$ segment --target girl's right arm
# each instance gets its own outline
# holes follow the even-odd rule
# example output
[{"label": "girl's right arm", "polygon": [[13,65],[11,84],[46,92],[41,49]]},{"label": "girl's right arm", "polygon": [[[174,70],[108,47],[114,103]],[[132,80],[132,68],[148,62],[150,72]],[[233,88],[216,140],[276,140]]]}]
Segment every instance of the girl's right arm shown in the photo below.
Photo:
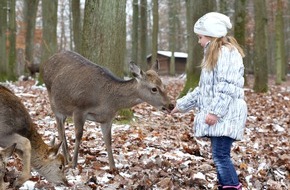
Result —
[{"label": "girl's right arm", "polygon": [[173,111],[173,113],[178,112],[186,112],[191,110],[195,107],[198,107],[199,105],[199,99],[200,91],[199,87],[196,87],[193,91],[188,93],[184,96],[182,98],[178,99],[175,107]]}]

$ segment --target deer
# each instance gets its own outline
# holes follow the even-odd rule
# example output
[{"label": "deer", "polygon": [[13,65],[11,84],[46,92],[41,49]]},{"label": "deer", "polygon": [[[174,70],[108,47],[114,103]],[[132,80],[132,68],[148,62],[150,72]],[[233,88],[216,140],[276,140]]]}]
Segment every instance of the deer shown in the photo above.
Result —
[{"label": "deer", "polygon": [[13,144],[0,150],[0,190],[2,190],[7,189],[4,186],[4,178],[6,171],[6,164],[9,157],[11,157],[15,149],[16,145],[16,143]]},{"label": "deer", "polygon": [[65,169],[64,156],[59,153],[62,142],[56,145],[53,141],[51,146],[47,145],[43,140],[31,118],[20,98],[16,96],[13,92],[3,85],[0,85],[0,146],[3,147],[10,146],[16,142],[15,153],[22,158],[22,173],[14,182],[13,186],[17,188],[21,187],[23,183],[31,177],[31,167],[35,169],[38,173],[47,179],[48,181],[58,185],[63,185],[68,186],[68,182],[64,173]]},{"label": "deer", "polygon": [[[117,171],[114,160],[112,150],[112,138],[111,131],[113,119],[119,110],[132,107],[143,102],[146,102],[159,109],[166,111],[172,110],[174,106],[170,101],[167,95],[165,87],[157,73],[158,69],[158,62],[156,61],[148,71],[144,72],[133,62],[130,63],[130,69],[133,79],[125,80],[117,77],[108,69],[92,62],[78,53],[71,51],[64,51],[55,54],[42,64],[41,70],[43,81],[47,89],[51,108],[55,116],[59,137],[63,144],[63,153],[68,164],[74,168],[77,166],[79,148],[82,138],[84,125],[86,120],[100,123],[102,135],[107,152],[109,163],[110,171]],[[75,143],[72,161],[68,149],[67,141],[65,135],[64,124],[67,117],[73,117],[75,132]]]}]

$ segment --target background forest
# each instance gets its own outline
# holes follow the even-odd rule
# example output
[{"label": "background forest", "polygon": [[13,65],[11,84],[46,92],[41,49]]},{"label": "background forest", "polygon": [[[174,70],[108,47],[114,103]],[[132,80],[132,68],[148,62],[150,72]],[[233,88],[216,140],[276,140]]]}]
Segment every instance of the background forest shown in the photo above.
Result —
[{"label": "background forest", "polygon": [[[47,142],[56,131],[55,120],[50,108],[46,90],[43,86],[39,69],[42,63],[55,53],[64,50],[73,50],[98,64],[108,68],[119,77],[128,76],[128,62],[133,61],[145,70],[151,65],[146,58],[150,55],[156,61],[158,51],[171,51],[169,74],[162,78],[173,101],[198,84],[200,71],[199,66],[203,55],[202,50],[193,31],[193,25],[198,18],[210,11],[217,11],[228,15],[234,25],[229,34],[235,36],[247,54],[244,60],[246,83],[245,92],[249,109],[245,139],[235,145],[233,157],[244,189],[289,189],[290,173],[289,141],[290,127],[290,78],[290,0],[83,0],[0,0],[0,81],[18,95],[23,101],[43,137]],[[216,189],[215,170],[210,158],[209,143],[205,140],[194,138],[191,131],[194,113],[190,112],[185,115],[170,116],[160,112],[147,104],[142,104],[133,108],[134,118],[129,125],[113,125],[113,147],[120,174],[114,175],[107,172],[107,159],[104,149],[100,127],[87,121],[80,153],[80,163],[76,170],[70,170],[67,174],[73,189]],[[174,52],[183,52],[187,54],[185,75],[180,76],[176,73]],[[65,189],[65,187],[56,187],[36,175],[24,188]],[[19,159],[15,158],[8,164],[10,184],[14,181],[17,173],[21,168]],[[73,148],[74,138],[72,123],[68,122],[66,128],[68,135],[69,147]]]},{"label": "background forest", "polygon": [[[267,74],[275,75],[278,84],[285,79],[286,74],[289,70],[289,66],[290,26],[289,0],[237,0],[233,1],[227,0],[190,0],[186,1],[180,0],[174,0],[160,1],[156,0],[108,1],[54,0],[50,1],[32,0],[2,0],[0,6],[0,36],[0,66],[1,80],[15,80],[26,72],[33,76],[39,69],[40,64],[54,53],[63,50],[73,50],[83,55],[92,61],[110,68],[113,72],[120,76],[124,76],[127,72],[127,63],[132,60],[144,69],[148,67],[146,58],[150,53],[155,61],[158,49],[173,52],[183,52],[188,53],[186,69],[188,76],[193,76],[192,80],[188,78],[189,86],[195,86],[199,76],[198,66],[200,62],[202,54],[192,29],[194,22],[205,13],[211,11],[218,11],[230,16],[234,26],[230,34],[235,36],[246,52],[245,65],[247,74],[255,74],[255,91],[267,91]],[[170,66],[170,74],[175,75],[175,60],[172,55]]]}]

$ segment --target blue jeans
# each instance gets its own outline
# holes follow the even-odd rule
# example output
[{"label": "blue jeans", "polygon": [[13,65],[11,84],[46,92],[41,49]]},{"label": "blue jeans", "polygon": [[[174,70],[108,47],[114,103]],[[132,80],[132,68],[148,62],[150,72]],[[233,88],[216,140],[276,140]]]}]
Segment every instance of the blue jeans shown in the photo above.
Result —
[{"label": "blue jeans", "polygon": [[232,144],[235,140],[229,137],[221,136],[223,137],[210,137],[211,141],[212,150],[212,154],[213,160],[215,164],[217,172],[217,177],[220,185],[225,186],[235,186],[239,185],[239,180],[235,169],[233,164],[231,160],[231,155],[230,155]]}]

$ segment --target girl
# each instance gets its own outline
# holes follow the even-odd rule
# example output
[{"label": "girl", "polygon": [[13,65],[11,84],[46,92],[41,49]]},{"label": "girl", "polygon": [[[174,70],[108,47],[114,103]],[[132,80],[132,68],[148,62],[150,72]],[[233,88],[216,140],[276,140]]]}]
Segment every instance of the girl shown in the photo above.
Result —
[{"label": "girl", "polygon": [[177,101],[176,105],[171,114],[178,112],[185,112],[197,107],[198,112],[194,120],[194,132],[196,137],[209,137],[211,142],[212,150],[212,155],[217,171],[217,176],[219,184],[219,189],[242,189],[241,185],[238,178],[237,173],[231,160],[231,151],[232,143],[236,140],[242,140],[247,114],[247,106],[244,100],[244,92],[243,88],[244,84],[244,71],[243,60],[244,54],[234,37],[227,36],[227,30],[233,27],[228,16],[211,11],[199,19],[194,26],[194,31],[197,35],[199,39],[198,43],[204,48],[204,57],[201,65],[202,69],[199,84],[194,90]]}]

